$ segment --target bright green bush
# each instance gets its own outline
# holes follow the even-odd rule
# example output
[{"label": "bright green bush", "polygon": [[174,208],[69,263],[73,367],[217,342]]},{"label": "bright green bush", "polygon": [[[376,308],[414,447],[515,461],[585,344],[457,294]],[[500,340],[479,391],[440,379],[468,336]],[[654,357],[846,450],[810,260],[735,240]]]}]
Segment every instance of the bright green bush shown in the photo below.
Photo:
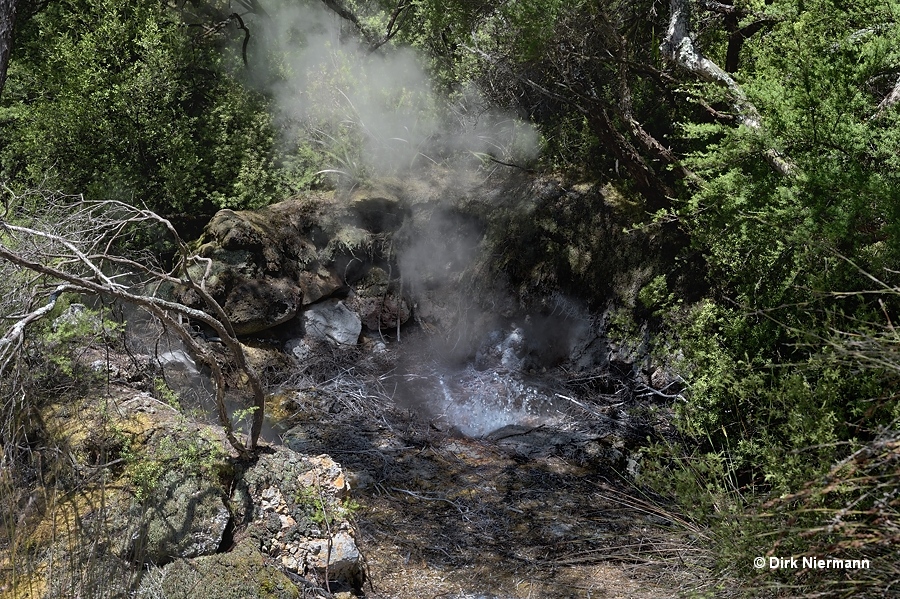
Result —
[{"label": "bright green bush", "polygon": [[119,199],[143,203],[160,212],[207,212],[217,207],[252,207],[267,204],[278,196],[281,181],[273,153],[274,132],[264,98],[242,86],[239,70],[223,48],[200,35],[201,28],[189,28],[178,21],[177,14],[160,4],[125,0],[68,0],[50,3],[20,28],[0,109],[0,178],[20,189],[58,189],[96,199]]}]

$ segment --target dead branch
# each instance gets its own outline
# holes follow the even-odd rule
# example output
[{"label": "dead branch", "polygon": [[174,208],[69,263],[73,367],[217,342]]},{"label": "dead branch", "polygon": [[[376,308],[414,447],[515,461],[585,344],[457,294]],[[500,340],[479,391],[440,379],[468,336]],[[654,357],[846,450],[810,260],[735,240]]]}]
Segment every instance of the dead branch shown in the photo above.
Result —
[{"label": "dead branch", "polygon": [[[119,202],[85,202],[79,198],[61,211],[69,216],[67,221],[59,226],[61,233],[50,233],[50,223],[36,219],[32,226],[15,224],[0,218],[0,257],[24,272],[32,272],[59,284],[49,303],[20,316],[0,340],[0,375],[20,349],[26,328],[52,310],[59,292],[66,291],[99,295],[139,307],[152,315],[181,340],[197,360],[210,368],[215,385],[218,417],[231,443],[242,456],[255,449],[261,432],[265,405],[265,394],[259,377],[247,362],[243,350],[223,309],[206,290],[205,281],[209,273],[209,264],[198,282],[188,274],[187,265],[203,261],[191,253],[185,243],[177,237],[170,222],[154,213]],[[215,355],[193,338],[184,324],[186,320],[198,321],[213,330],[230,353],[238,369],[244,373],[251,389],[255,411],[246,445],[236,438],[225,405],[225,377]],[[179,276],[110,251],[125,230],[148,222],[159,224],[172,233],[180,253]],[[205,311],[140,291],[163,282],[181,285],[195,292],[205,304]],[[138,273],[144,283],[135,289],[118,280]],[[110,266],[117,271],[126,268],[130,271],[116,275],[109,274]]]},{"label": "dead branch", "polygon": [[900,78],[899,76],[891,91],[878,105],[875,113],[869,118],[874,119],[878,118],[891,107],[900,102]]},{"label": "dead branch", "polygon": [[28,325],[44,317],[53,310],[60,294],[64,291],[71,289],[69,285],[60,285],[55,289],[48,302],[39,308],[27,314],[21,316],[19,320],[0,339],[0,376],[4,373],[17,352],[21,348],[24,338],[24,334]]}]

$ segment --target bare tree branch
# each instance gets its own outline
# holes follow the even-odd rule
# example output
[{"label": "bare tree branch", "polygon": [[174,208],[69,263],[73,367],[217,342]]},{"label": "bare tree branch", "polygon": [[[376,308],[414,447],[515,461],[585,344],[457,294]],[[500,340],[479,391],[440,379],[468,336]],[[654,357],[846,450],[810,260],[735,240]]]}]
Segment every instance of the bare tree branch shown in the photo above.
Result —
[{"label": "bare tree branch", "polygon": [[13,39],[14,28],[16,20],[16,10],[18,0],[0,0],[0,94],[1,96],[5,84],[8,64],[10,56]]},{"label": "bare tree branch", "polygon": [[[262,428],[265,405],[265,394],[258,376],[246,360],[244,352],[224,311],[205,289],[205,280],[209,273],[209,265],[199,282],[192,280],[186,268],[190,263],[204,261],[190,253],[186,245],[175,235],[181,256],[180,277],[111,252],[117,237],[132,226],[156,222],[175,234],[171,223],[150,211],[136,208],[120,202],[86,202],[80,199],[64,210],[69,216],[68,222],[61,224],[62,233],[50,233],[39,226],[25,226],[0,219],[0,258],[18,267],[60,283],[57,289],[100,295],[139,307],[153,315],[181,340],[196,359],[210,368],[216,388],[216,404],[219,419],[231,444],[243,455],[255,450]],[[182,322],[186,319],[201,323],[214,331],[228,350],[236,367],[243,372],[250,386],[255,411],[246,446],[236,438],[225,405],[225,377],[215,355],[204,345],[195,340]],[[18,319],[0,340],[0,375],[20,347],[27,326],[49,313],[55,303],[55,294],[51,303],[31,311]],[[196,293],[204,303],[207,311],[194,308],[141,291],[163,282],[180,285]],[[136,289],[118,281],[122,277],[108,274],[110,267],[131,269],[126,274],[141,274],[143,284]],[[92,228],[82,227],[84,221],[90,222]]]},{"label": "bare tree branch", "polygon": [[878,105],[875,113],[869,118],[874,119],[878,118],[891,107],[900,102],[900,78],[899,76],[891,91]]},{"label": "bare tree branch", "polygon": [[27,314],[21,316],[19,320],[0,338],[0,377],[4,373],[15,354],[21,347],[27,326],[44,317],[52,311],[56,305],[57,300],[61,292],[71,289],[70,285],[60,285],[55,290],[47,303]]},{"label": "bare tree branch", "polygon": [[247,50],[251,35],[249,30],[245,24],[243,18],[237,13],[232,13],[229,18],[237,23],[239,29],[244,32],[244,39],[242,45],[242,57],[245,68],[248,65]]}]

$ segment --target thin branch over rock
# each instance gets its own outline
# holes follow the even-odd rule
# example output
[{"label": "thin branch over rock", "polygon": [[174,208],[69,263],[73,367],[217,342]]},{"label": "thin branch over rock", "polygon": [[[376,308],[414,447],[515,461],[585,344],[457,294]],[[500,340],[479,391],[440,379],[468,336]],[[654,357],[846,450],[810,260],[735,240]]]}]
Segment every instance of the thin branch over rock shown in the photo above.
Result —
[{"label": "thin branch over rock", "polygon": [[[210,368],[216,388],[216,403],[219,420],[234,448],[243,455],[255,450],[262,428],[265,403],[265,394],[259,377],[249,364],[226,313],[205,289],[207,270],[202,279],[196,282],[187,273],[187,265],[203,260],[193,254],[177,234],[169,221],[150,211],[119,202],[89,202],[79,198],[51,195],[46,198],[50,205],[20,198],[13,198],[14,208],[0,218],[0,257],[13,267],[7,275],[21,278],[27,273],[38,275],[43,286],[57,285],[49,301],[37,308],[25,308],[25,314],[4,317],[14,322],[0,340],[0,377],[19,353],[27,326],[50,314],[60,293],[64,291],[102,296],[138,307],[155,317],[180,339],[196,359]],[[215,355],[193,337],[187,325],[189,321],[201,323],[213,330],[230,353],[235,366],[243,373],[253,396],[254,416],[246,445],[236,438],[225,405],[225,376]],[[116,253],[116,248],[124,243],[135,229],[159,225],[170,234],[178,251],[178,260],[172,272],[167,272],[149,259],[145,262]],[[162,283],[178,284],[189,289],[202,299],[206,310],[189,307],[154,294]],[[32,306],[36,303],[39,286],[31,286],[24,299]]]},{"label": "thin branch over rock", "polygon": [[[732,97],[733,106],[738,118],[738,122],[757,132],[763,132],[763,126],[759,113],[742,88],[733,77],[702,53],[696,46],[690,32],[690,23],[691,9],[690,0],[670,0],[670,19],[665,38],[660,46],[661,53],[669,60],[706,81],[718,84],[726,88]],[[769,148],[764,153],[766,160],[774,170],[783,176],[796,176],[797,167],[777,149]]]}]

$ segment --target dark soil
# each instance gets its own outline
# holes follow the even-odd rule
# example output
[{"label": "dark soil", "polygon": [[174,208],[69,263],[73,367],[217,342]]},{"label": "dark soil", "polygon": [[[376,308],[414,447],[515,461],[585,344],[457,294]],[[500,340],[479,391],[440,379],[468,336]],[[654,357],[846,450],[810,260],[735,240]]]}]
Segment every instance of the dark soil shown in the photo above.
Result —
[{"label": "dark soil", "polygon": [[358,543],[366,559],[368,579],[365,589],[367,597],[400,599],[429,597],[462,598],[671,597],[699,582],[686,564],[697,564],[704,554],[699,537],[686,523],[642,497],[626,475],[635,439],[624,439],[609,427],[610,414],[622,413],[622,404],[613,397],[595,397],[576,411],[551,420],[551,424],[507,426],[483,438],[468,438],[440,419],[398,407],[384,389],[396,391],[394,374],[377,378],[381,393],[354,378],[352,368],[318,385],[300,385],[282,395],[280,408],[294,427],[282,436],[289,447],[308,454],[327,453],[343,465],[359,506],[356,516]]}]

